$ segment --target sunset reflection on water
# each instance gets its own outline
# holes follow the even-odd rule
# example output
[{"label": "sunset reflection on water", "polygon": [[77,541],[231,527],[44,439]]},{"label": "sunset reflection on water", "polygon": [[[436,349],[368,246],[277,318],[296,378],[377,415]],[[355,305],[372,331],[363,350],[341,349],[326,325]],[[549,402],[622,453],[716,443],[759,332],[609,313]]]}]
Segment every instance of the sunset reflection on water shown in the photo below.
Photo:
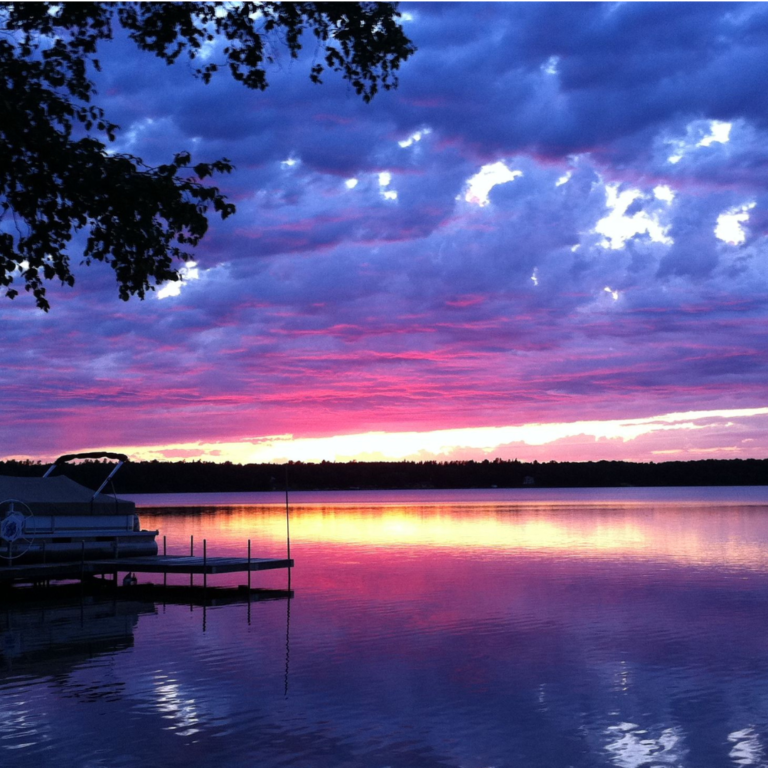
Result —
[{"label": "sunset reflection on water", "polygon": [[[516,553],[539,553],[543,556],[666,561],[701,566],[743,568],[760,571],[768,568],[768,554],[764,543],[768,538],[768,518],[763,507],[742,505],[691,507],[661,505],[638,508],[636,504],[621,506],[582,507],[547,504],[515,506],[501,504],[475,507],[429,505],[346,507],[319,505],[290,507],[290,530],[295,553],[303,547],[325,548],[329,557],[336,557],[343,551],[416,551],[423,557],[436,550],[470,554],[484,558],[507,557]],[[211,545],[229,554],[240,552],[249,537],[270,552],[280,552],[286,539],[286,512],[281,506],[242,506],[185,508],[180,516],[150,508],[142,510],[143,525],[156,528],[181,547],[193,534],[199,539],[206,534],[206,521],[216,514],[216,528],[209,530]]]},{"label": "sunset reflection on water", "polygon": [[[533,504],[407,500],[341,504],[323,499],[290,505],[293,598],[203,608],[177,602],[160,588],[154,600],[123,600],[5,610],[0,671],[0,765],[39,768],[53,749],[67,766],[205,766],[213,753],[219,766],[392,766],[396,768],[567,768],[723,768],[764,764],[768,749],[768,574],[768,503],[736,502],[583,500],[575,504],[556,499]],[[158,528],[175,555],[207,542],[208,554],[244,554],[250,538],[255,556],[284,556],[287,547],[285,507],[280,504],[214,503],[141,508],[143,526]],[[253,586],[284,589],[286,572],[255,573]],[[234,586],[244,581],[238,574],[210,578],[209,586]],[[100,724],[111,723],[107,739]]]}]

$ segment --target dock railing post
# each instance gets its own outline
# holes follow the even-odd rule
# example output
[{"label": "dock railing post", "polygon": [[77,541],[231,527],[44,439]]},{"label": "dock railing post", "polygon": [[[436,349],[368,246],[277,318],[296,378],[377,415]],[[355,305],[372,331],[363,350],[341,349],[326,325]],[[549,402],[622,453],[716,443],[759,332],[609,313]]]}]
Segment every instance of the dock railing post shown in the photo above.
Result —
[{"label": "dock railing post", "polygon": [[248,538],[247,558],[248,572],[248,586],[249,594],[250,596],[251,584],[251,540]]},{"label": "dock railing post", "polygon": [[205,538],[203,541],[203,574],[204,578],[203,581],[204,591],[207,587],[207,541]]},{"label": "dock railing post", "polygon": [[[195,536],[191,535],[190,540],[190,557],[194,557],[194,537]],[[190,569],[190,588],[192,588],[194,584],[193,579],[193,574]]]}]

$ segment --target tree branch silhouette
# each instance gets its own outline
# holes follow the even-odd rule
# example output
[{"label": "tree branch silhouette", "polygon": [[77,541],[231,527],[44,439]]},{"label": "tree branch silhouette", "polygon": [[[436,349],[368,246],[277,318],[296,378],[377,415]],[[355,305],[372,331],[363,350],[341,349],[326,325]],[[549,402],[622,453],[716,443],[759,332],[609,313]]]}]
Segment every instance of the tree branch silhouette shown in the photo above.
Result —
[{"label": "tree branch silhouette", "polygon": [[[132,155],[109,150],[120,130],[92,100],[97,95],[91,72],[100,70],[99,43],[112,39],[114,26],[122,26],[139,49],[149,51],[170,65],[187,56],[194,76],[207,84],[222,70],[249,89],[264,90],[268,85],[267,72],[281,48],[297,59],[308,35],[323,52],[310,68],[309,79],[320,84],[326,70],[340,74],[366,103],[380,91],[397,87],[397,69],[416,50],[399,25],[396,4],[387,3],[167,2],[87,3],[0,3],[0,282],[9,298],[17,297],[20,286],[34,295],[38,308],[49,311],[45,282],[56,279],[71,287],[75,281],[70,262],[74,235],[83,233],[82,262],[107,262],[115,271],[120,299],[144,295],[166,281],[180,279],[179,271],[207,231],[211,213],[227,219],[236,208],[219,189],[204,180],[235,169],[228,158],[196,163],[187,151],[177,152],[169,162],[153,168]],[[201,58],[201,46],[220,41],[223,63]]]}]

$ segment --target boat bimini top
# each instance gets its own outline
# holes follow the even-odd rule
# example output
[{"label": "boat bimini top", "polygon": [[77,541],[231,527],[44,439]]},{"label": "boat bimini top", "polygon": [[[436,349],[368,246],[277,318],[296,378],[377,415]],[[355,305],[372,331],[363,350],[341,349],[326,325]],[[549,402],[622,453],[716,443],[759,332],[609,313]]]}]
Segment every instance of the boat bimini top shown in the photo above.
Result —
[{"label": "boat bimini top", "polygon": [[[135,503],[108,495],[103,495],[102,491],[127,459],[123,454],[104,452],[93,452],[64,455],[57,459],[41,478],[0,476],[0,499],[14,499],[22,501],[34,515],[77,516],[104,515],[135,515]],[[52,477],[52,473],[56,467],[75,459],[98,459],[101,458],[116,459],[118,462],[95,493],[90,489],[62,475]]]}]

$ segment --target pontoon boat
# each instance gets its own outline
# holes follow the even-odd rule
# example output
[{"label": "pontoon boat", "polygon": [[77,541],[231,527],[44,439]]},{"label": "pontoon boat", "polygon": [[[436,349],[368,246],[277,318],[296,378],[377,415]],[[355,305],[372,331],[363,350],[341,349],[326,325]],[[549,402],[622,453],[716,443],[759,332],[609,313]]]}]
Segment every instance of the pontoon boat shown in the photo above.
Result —
[{"label": "pontoon boat", "polygon": [[[141,529],[134,502],[102,493],[127,458],[123,454],[98,452],[66,455],[57,459],[41,478],[0,476],[0,513],[0,565],[19,562],[57,562],[85,558],[91,559],[112,557],[151,556],[157,555],[156,532]],[[72,459],[114,459],[118,462],[95,493],[91,490],[62,475],[52,476],[55,469]]]}]

